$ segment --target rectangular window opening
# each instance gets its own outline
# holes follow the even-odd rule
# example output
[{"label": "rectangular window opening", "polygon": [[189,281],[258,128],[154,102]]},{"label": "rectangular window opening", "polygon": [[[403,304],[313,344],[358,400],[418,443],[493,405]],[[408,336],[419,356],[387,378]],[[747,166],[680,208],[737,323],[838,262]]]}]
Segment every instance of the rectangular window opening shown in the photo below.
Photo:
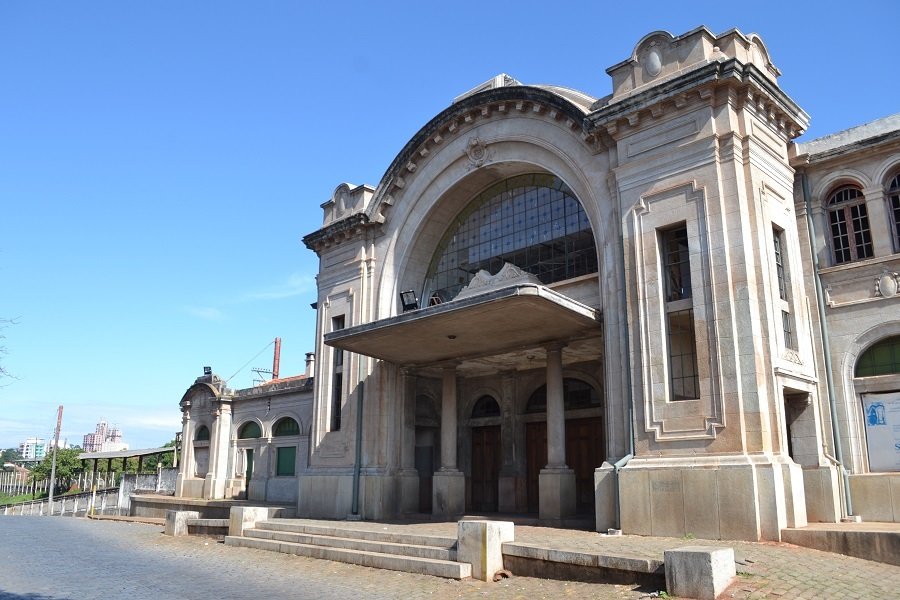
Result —
[{"label": "rectangular window opening", "polygon": [[[333,348],[332,373],[332,392],[331,415],[331,431],[339,431],[341,427],[341,412],[343,400],[343,376],[344,350],[337,348]],[[332,318],[332,331],[337,331],[345,328],[345,318],[343,314]]]},{"label": "rectangular window opening", "polygon": [[662,254],[666,316],[666,338],[668,353],[669,381],[669,400],[676,401],[698,399],[700,395],[693,307],[690,256],[687,228],[682,226],[663,231],[660,235],[660,245]]}]

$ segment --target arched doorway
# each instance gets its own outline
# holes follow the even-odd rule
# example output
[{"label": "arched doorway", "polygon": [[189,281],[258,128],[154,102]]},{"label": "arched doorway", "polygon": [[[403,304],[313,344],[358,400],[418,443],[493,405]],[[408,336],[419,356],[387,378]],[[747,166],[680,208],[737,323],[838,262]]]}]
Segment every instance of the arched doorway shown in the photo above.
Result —
[{"label": "arched doorway", "polygon": [[[565,378],[563,384],[566,419],[565,427],[566,439],[566,465],[575,471],[576,495],[576,513],[581,514],[592,514],[594,510],[594,469],[602,464],[605,456],[605,430],[602,415],[602,399],[590,384],[576,378]],[[525,422],[526,480],[527,508],[529,512],[539,512],[539,472],[547,463],[546,386],[540,386],[530,397],[525,409],[525,415],[543,415],[542,419]]]},{"label": "arched doorway", "polygon": [[501,463],[501,427],[499,423],[494,423],[501,415],[499,404],[493,397],[486,395],[479,398],[474,405],[471,415],[472,422],[476,424],[471,428],[471,510],[482,512],[497,512],[499,503],[499,478]]},{"label": "arched doorway", "polygon": [[854,385],[861,398],[869,472],[900,472],[900,454],[897,450],[900,445],[900,435],[896,434],[900,427],[900,378],[900,335],[883,339],[872,345],[858,359],[854,373]]}]

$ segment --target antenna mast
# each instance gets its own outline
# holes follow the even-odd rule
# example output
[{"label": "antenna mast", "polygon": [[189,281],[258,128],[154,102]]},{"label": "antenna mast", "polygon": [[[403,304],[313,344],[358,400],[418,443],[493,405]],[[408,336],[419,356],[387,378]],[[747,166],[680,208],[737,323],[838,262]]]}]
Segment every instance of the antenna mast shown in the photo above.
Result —
[{"label": "antenna mast", "polygon": [[274,352],[272,369],[270,370],[262,368],[253,368],[252,371],[258,375],[253,381],[254,385],[259,385],[267,382],[266,376],[269,376],[272,381],[279,378],[280,361],[281,341],[281,337],[276,337],[274,341]]}]

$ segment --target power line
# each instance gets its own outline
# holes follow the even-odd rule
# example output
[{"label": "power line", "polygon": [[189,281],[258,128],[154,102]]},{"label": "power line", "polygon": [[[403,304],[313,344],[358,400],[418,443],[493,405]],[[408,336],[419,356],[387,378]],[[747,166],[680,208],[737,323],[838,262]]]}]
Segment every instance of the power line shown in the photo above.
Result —
[{"label": "power line", "polygon": [[231,376],[225,380],[226,384],[234,377],[238,374],[252,362],[270,347],[274,343],[274,339],[273,341],[269,342],[266,346],[255,355],[242,366]]}]

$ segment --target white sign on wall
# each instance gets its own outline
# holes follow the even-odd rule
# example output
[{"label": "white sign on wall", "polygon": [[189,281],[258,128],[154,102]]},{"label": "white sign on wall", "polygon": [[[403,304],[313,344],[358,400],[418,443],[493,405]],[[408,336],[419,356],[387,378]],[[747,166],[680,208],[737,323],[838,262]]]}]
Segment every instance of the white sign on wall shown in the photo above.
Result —
[{"label": "white sign on wall", "polygon": [[900,472],[900,392],[883,394],[866,394],[862,395],[870,472]]}]

